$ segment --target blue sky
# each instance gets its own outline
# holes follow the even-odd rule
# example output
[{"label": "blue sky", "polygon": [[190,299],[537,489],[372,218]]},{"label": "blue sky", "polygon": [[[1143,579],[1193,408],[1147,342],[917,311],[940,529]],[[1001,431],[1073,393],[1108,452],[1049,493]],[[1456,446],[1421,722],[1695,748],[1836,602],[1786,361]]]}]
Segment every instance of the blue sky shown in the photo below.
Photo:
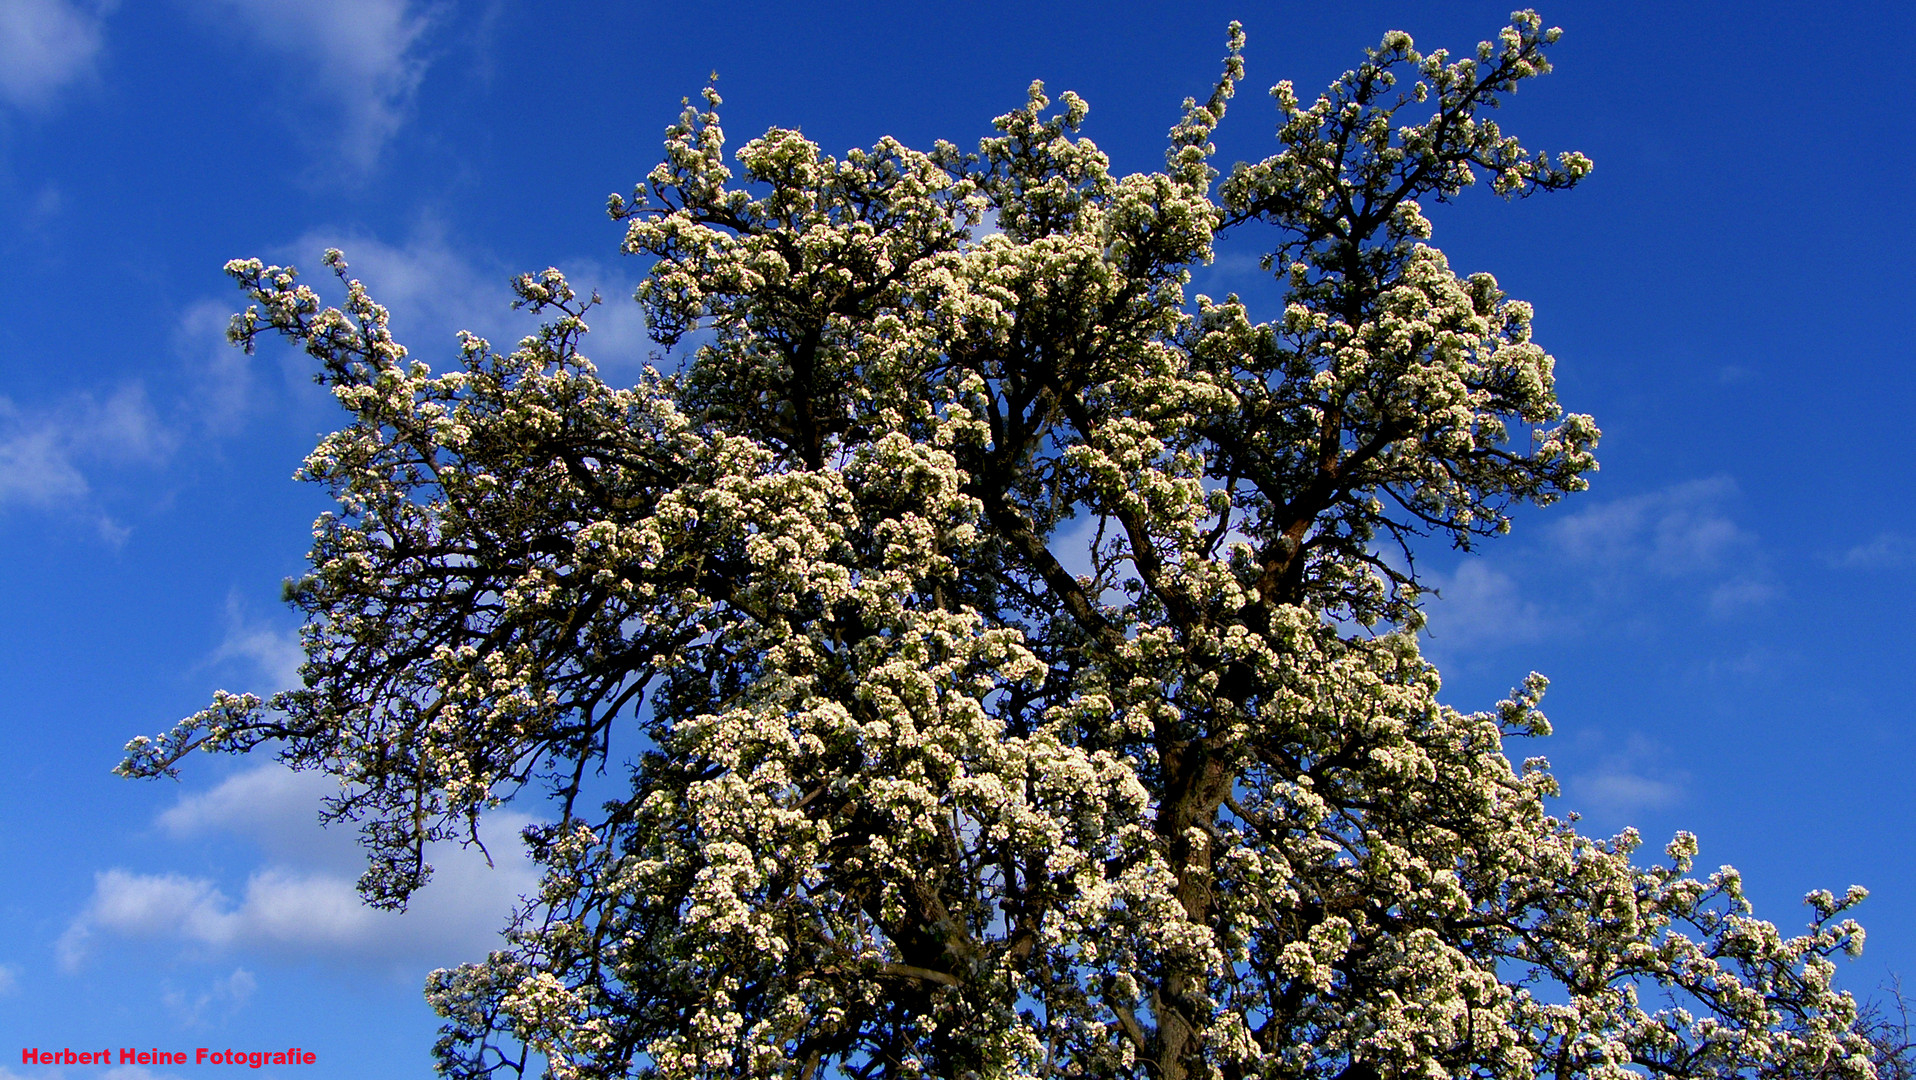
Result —
[{"label": "blue sky", "polygon": [[[221,341],[237,298],[219,268],[236,255],[316,267],[321,249],[342,246],[418,357],[444,364],[460,327],[511,341],[527,324],[507,309],[509,274],[556,265],[610,297],[587,348],[611,379],[633,375],[648,351],[629,293],[643,267],[621,260],[603,202],[647,172],[679,103],[717,69],[733,145],[773,125],[796,126],[833,153],[880,139],[973,141],[1039,77],[1091,102],[1087,131],[1125,172],[1156,168],[1181,98],[1208,90],[1230,18],[1247,26],[1249,81],[1218,139],[1226,161],[1268,154],[1274,111],[1260,91],[1283,77],[1314,91],[1394,27],[1428,47],[1465,48],[1501,27],[1508,6],[1488,3],[791,5],[415,3],[410,0],[0,0],[0,735],[0,1080],[62,1074],[18,1062],[19,1047],[307,1047],[323,1064],[297,1075],[424,1076],[436,1022],[418,997],[426,971],[480,955],[530,875],[523,862],[444,852],[439,880],[403,918],[357,908],[353,837],[312,823],[321,788],[261,761],[196,759],[181,783],[133,784],[108,774],[127,737],[166,728],[220,689],[282,687],[298,659],[278,583],[298,571],[321,495],[288,479],[306,449],[339,418],[298,357],[275,347],[248,359]],[[1703,866],[1737,864],[1765,918],[1798,927],[1805,890],[1866,884],[1869,949],[1839,977],[1859,994],[1916,967],[1916,875],[1908,867],[1916,519],[1910,497],[1913,128],[1897,72],[1878,72],[1916,27],[1909,5],[1647,5],[1574,2],[1540,9],[1566,31],[1552,76],[1527,86],[1498,119],[1531,145],[1589,153],[1597,170],[1581,190],[1506,206],[1482,191],[1434,212],[1437,242],[1461,271],[1487,270],[1538,308],[1537,337],[1558,359],[1563,400],[1603,425],[1602,470],[1589,494],[1520,518],[1513,536],[1468,559],[1435,552],[1431,651],[1459,707],[1484,707],[1533,668],[1549,675],[1556,735],[1540,744],[1592,832],[1639,826],[1653,852],[1679,827],[1700,834]],[[1270,303],[1251,244],[1232,245],[1195,287]],[[192,1076],[193,1067],[64,1075]],[[509,854],[515,818],[503,815],[492,850]]]}]

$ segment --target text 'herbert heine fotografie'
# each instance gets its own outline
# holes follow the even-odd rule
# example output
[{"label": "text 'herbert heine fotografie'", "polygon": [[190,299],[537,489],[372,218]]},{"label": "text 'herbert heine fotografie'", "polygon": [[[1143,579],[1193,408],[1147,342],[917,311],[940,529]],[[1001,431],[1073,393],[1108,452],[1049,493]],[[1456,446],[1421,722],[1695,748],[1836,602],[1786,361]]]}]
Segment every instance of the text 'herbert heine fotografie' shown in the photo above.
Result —
[{"label": "text 'herbert heine fotografie'", "polygon": [[249,1051],[233,1049],[213,1049],[201,1047],[191,1053],[149,1049],[125,1048],[118,1050],[76,1051],[70,1048],[52,1051],[24,1047],[21,1052],[21,1064],[54,1065],[187,1065],[234,1065],[258,1068],[268,1065],[311,1065],[316,1063],[316,1053],[296,1047],[269,1051]]}]

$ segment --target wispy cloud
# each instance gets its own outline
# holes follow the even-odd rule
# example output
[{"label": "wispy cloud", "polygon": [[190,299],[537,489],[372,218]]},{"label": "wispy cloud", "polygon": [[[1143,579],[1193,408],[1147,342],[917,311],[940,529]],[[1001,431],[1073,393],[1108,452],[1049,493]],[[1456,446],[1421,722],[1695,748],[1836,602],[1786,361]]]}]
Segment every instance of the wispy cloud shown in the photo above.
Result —
[{"label": "wispy cloud", "polygon": [[233,433],[242,419],[259,405],[253,358],[227,341],[226,330],[235,311],[242,305],[235,300],[203,299],[188,306],[177,318],[173,335],[175,352],[183,359],[187,388],[194,401],[193,413],[203,431],[215,436]]},{"label": "wispy cloud", "polygon": [[226,607],[226,632],[220,645],[211,658],[214,662],[236,660],[248,662],[266,685],[260,688],[269,693],[298,686],[300,682],[299,669],[305,658],[297,630],[276,628],[248,617],[236,590],[229,594]]},{"label": "wispy cloud", "polygon": [[496,864],[489,868],[481,852],[451,843],[433,844],[428,854],[437,871],[404,914],[369,909],[359,899],[354,884],[360,857],[350,829],[319,829],[316,818],[320,798],[335,788],[328,778],[269,765],[235,775],[209,791],[185,797],[158,818],[159,829],[175,839],[188,840],[225,832],[254,840],[268,861],[250,873],[236,899],[206,877],[111,868],[96,874],[93,896],[59,941],[60,960],[70,969],[84,965],[101,936],[168,941],[210,953],[298,955],[360,966],[443,964],[481,956],[499,944],[498,934],[523,895],[537,892],[537,876],[515,834],[530,820],[520,815],[496,812],[481,833]]},{"label": "wispy cloud", "polygon": [[582,295],[599,294],[602,303],[585,317],[591,329],[580,348],[609,380],[637,376],[656,348],[649,336],[649,327],[642,308],[632,299],[639,280],[629,267],[596,260],[577,259],[564,262],[559,268],[566,273],[571,285]]},{"label": "wispy cloud", "polygon": [[58,184],[48,181],[43,183],[26,207],[23,226],[27,231],[37,231],[45,229],[61,215],[65,208],[66,197]]},{"label": "wispy cloud", "polygon": [[1736,484],[1728,477],[1717,477],[1670,486],[1662,490],[1594,505],[1556,521],[1550,533],[1566,555],[1610,565],[1629,564],[1671,576],[1714,567],[1754,540],[1729,517],[1725,505],[1736,496]]},{"label": "wispy cloud", "polygon": [[185,795],[158,816],[156,823],[162,832],[179,841],[219,831],[240,836],[254,842],[271,860],[282,861],[319,856],[332,859],[319,865],[332,870],[357,864],[357,849],[350,843],[314,843],[340,835],[318,833],[318,812],[321,799],[337,790],[333,780],[317,772],[294,772],[276,765],[265,765],[233,775],[207,791]]},{"label": "wispy cloud", "polygon": [[229,1017],[243,1007],[257,988],[256,978],[243,968],[236,968],[229,975],[216,979],[202,990],[188,991],[169,985],[163,990],[161,1002],[181,1025],[188,1028],[203,1026],[209,1013],[221,1019]]},{"label": "wispy cloud", "polygon": [[1779,591],[1777,586],[1768,581],[1748,576],[1738,576],[1713,587],[1708,596],[1707,607],[1711,615],[1719,619],[1730,618],[1750,609],[1760,607],[1776,597]]},{"label": "wispy cloud", "polygon": [[[160,421],[139,384],[127,384],[105,399],[82,393],[50,406],[24,407],[0,396],[0,508],[14,505],[85,510],[93,488],[86,471],[94,467],[159,464],[169,455],[177,440],[173,432]],[[101,527],[110,537],[120,534],[120,528],[101,514]]]},{"label": "wispy cloud", "polygon": [[97,1072],[91,1067],[75,1070],[70,1070],[57,1066],[42,1068],[30,1074],[15,1072],[4,1066],[0,1066],[0,1080],[71,1080],[78,1075],[99,1080],[184,1080],[176,1073],[156,1073],[145,1067],[134,1065],[121,1065],[108,1068],[103,1072]]},{"label": "wispy cloud", "polygon": [[1893,532],[1881,532],[1866,542],[1849,548],[1837,555],[1832,561],[1838,567],[1848,569],[1881,570],[1902,568],[1916,563],[1916,540],[1904,534]]},{"label": "wispy cloud", "polygon": [[[100,1074],[101,1080],[181,1080],[177,1074],[169,1073],[155,1073],[145,1067],[136,1065],[122,1065],[111,1068],[104,1073]],[[45,1080],[55,1080],[54,1076],[50,1074]]]},{"label": "wispy cloud", "polygon": [[40,418],[24,413],[8,400],[0,399],[0,506],[10,502],[47,505],[74,500],[88,493],[89,485],[73,459],[75,449],[69,432],[49,418]]},{"label": "wispy cloud", "polygon": [[1700,590],[1706,610],[1716,618],[1734,617],[1774,599],[1780,591],[1757,536],[1735,522],[1731,509],[1739,494],[1734,480],[1720,476],[1675,485],[1652,492],[1596,504],[1555,522],[1546,533],[1558,557],[1619,579],[1683,581]]},{"label": "wispy cloud", "polygon": [[307,94],[337,109],[338,124],[331,142],[347,172],[362,174],[372,169],[390,139],[403,127],[412,112],[413,102],[428,65],[422,45],[434,21],[432,11],[409,0],[278,0],[270,5],[249,0],[198,0],[198,4],[209,17],[242,31],[253,44],[278,56]]},{"label": "wispy cloud", "polygon": [[[145,1067],[136,1065],[119,1065],[99,1074],[100,1080],[182,1080],[177,1073],[156,1073]],[[37,1077],[33,1080],[64,1080],[64,1073],[56,1068]],[[0,1080],[10,1080],[14,1075],[0,1068]],[[24,1076],[18,1080],[28,1080]]]},{"label": "wispy cloud", "polygon": [[5,964],[0,964],[0,996],[7,996],[17,991],[19,987],[19,971],[16,966]]},{"label": "wispy cloud", "polygon": [[18,108],[34,111],[45,110],[63,89],[94,74],[103,43],[103,19],[109,5],[101,3],[80,3],[69,0],[9,0],[0,6],[0,98]]},{"label": "wispy cloud", "polygon": [[1635,815],[1666,809],[1680,803],[1686,795],[1690,774],[1669,764],[1672,754],[1666,746],[1639,734],[1632,734],[1621,746],[1599,757],[1594,767],[1580,771],[1564,779],[1565,794],[1573,809],[1596,815],[1603,822],[1622,822]]},{"label": "wispy cloud", "polygon": [[1577,779],[1572,786],[1573,793],[1582,804],[1594,806],[1614,814],[1621,814],[1644,810],[1663,809],[1675,804],[1681,798],[1681,789],[1673,783],[1625,771],[1605,771]]},{"label": "wispy cloud", "polygon": [[1515,577],[1478,561],[1465,561],[1449,574],[1439,572],[1425,575],[1425,580],[1438,596],[1425,604],[1429,620],[1427,631],[1436,652],[1449,653],[1527,643],[1543,638],[1547,622],[1541,606],[1525,597]]},{"label": "wispy cloud", "polygon": [[438,357],[455,355],[455,336],[461,329],[497,339],[516,328],[515,339],[536,325],[511,309],[510,271],[497,261],[455,247],[435,223],[425,222],[402,242],[394,243],[358,230],[323,228],[310,231],[281,251],[280,258],[306,269],[304,277],[336,302],[339,290],[336,282],[319,282],[319,254],[327,248],[339,248],[349,261],[348,276],[363,281],[374,298],[391,311],[395,337],[436,368]]},{"label": "wispy cloud", "polygon": [[[391,311],[395,336],[435,369],[442,371],[455,353],[454,338],[463,329],[487,338],[500,350],[510,350],[521,337],[536,330],[538,319],[522,310],[513,311],[510,280],[516,273],[539,271],[545,267],[510,267],[496,259],[455,246],[436,222],[426,221],[397,244],[356,229],[315,228],[278,252],[277,259],[301,266],[310,281],[322,250],[338,247],[349,262],[348,276],[363,281],[374,298]],[[591,329],[580,349],[612,380],[635,375],[648,360],[652,347],[644,314],[632,298],[639,279],[631,269],[615,261],[581,258],[560,261],[559,267],[581,297],[597,293],[603,302],[586,316]],[[316,281],[323,294],[336,296],[337,285],[330,291]]]}]

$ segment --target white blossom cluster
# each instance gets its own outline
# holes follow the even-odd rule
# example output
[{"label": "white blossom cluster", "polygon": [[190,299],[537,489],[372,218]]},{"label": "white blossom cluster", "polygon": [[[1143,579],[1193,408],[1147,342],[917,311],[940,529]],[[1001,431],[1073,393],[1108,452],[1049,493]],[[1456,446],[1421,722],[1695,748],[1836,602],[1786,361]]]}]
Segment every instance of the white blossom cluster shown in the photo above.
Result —
[{"label": "white blossom cluster", "polygon": [[[1513,503],[1547,503],[1584,487],[1598,431],[1556,404],[1552,358],[1530,340],[1530,307],[1450,268],[1417,201],[1448,199],[1480,175],[1505,196],[1571,186],[1589,161],[1532,154],[1481,115],[1546,65],[1556,33],[1522,12],[1500,38],[1455,61],[1396,33],[1309,106],[1280,84],[1279,152],[1218,179],[1209,142],[1241,75],[1239,32],[1213,96],[1186,104],[1161,173],[1112,177],[1072,94],[1055,110],[1039,84],[973,153],[883,143],[834,160],[794,131],[774,130],[727,155],[712,91],[669,129],[664,162],[611,212],[651,269],[638,295],[663,346],[700,341],[681,370],[613,388],[580,352],[590,309],[552,269],[517,280],[519,299],[553,321],[506,353],[472,336],[445,375],[410,359],[337,251],[326,256],[348,291],[336,309],[282,267],[231,263],[255,303],[232,327],[241,345],[274,330],[302,343],[353,422],[322,441],[301,470],[340,504],[316,524],[311,573],[287,591],[306,616],[304,686],[266,701],[227,694],[165,736],[131,743],[125,773],[168,773],[186,752],[276,746],[284,761],[341,779],[330,813],[364,827],[369,901],[397,906],[426,879],[425,843],[476,835],[478,817],[526,788],[552,795],[554,821],[527,834],[546,875],[500,953],[430,979],[447,1076],[524,1072],[536,1050],[553,1077],[1134,1077],[1154,1080],[1874,1076],[1829,957],[1862,944],[1848,896],[1814,895],[1811,930],[1790,939],[1751,915],[1734,871],[1689,878],[1695,841],[1679,835],[1662,867],[1635,864],[1636,835],[1589,839],[1545,808],[1557,788],[1540,759],[1513,768],[1504,740],[1548,734],[1536,675],[1491,712],[1466,715],[1437,703],[1438,675],[1417,653],[1418,582],[1407,556],[1431,538],[1463,547],[1506,530]],[[1224,231],[1263,229],[1288,304],[1261,323],[1237,298],[1185,297],[1189,275]],[[630,789],[596,807],[592,775],[624,767]]]}]

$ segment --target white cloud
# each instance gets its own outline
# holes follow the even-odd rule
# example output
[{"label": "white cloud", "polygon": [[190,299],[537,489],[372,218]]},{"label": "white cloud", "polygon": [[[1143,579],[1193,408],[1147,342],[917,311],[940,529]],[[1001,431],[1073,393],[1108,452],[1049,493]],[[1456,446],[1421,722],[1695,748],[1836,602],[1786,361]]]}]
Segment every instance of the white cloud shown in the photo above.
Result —
[{"label": "white cloud", "polygon": [[0,98],[19,108],[35,110],[44,109],[63,88],[94,73],[103,42],[102,25],[105,5],[68,2],[64,0],[9,0],[0,6]]},{"label": "white cloud", "polygon": [[[0,396],[0,509],[10,504],[75,508],[84,505],[93,488],[82,466],[156,464],[166,458],[176,443],[175,435],[160,421],[139,384],[126,384],[104,401],[90,394],[78,394],[52,407],[24,408]],[[116,527],[102,522],[109,534]]]},{"label": "white cloud", "polygon": [[1480,561],[1465,561],[1450,574],[1432,573],[1422,576],[1438,596],[1426,602],[1427,633],[1439,651],[1469,650],[1532,642],[1543,638],[1547,624],[1541,607],[1523,596],[1515,578]]},{"label": "white cloud", "polygon": [[[121,1065],[108,1068],[105,1072],[96,1074],[91,1067],[85,1067],[77,1074],[91,1078],[96,1077],[100,1080],[183,1080],[177,1073],[156,1073],[142,1066],[134,1065]],[[12,1071],[4,1066],[0,1066],[0,1080],[67,1080],[76,1073],[58,1066],[49,1067],[30,1075]],[[58,1049],[42,1047],[41,1049]]]},{"label": "white cloud", "polygon": [[[320,799],[337,791],[337,782],[319,772],[297,772],[275,765],[265,765],[230,776],[210,790],[184,795],[156,819],[161,830],[178,840],[211,832],[224,831],[249,838],[270,857],[289,860],[313,849],[322,836],[316,833]],[[317,846],[354,850],[350,842]],[[346,865],[358,861],[355,854]]]},{"label": "white cloud", "polygon": [[101,1080],[180,1080],[176,1073],[155,1073],[145,1067],[136,1065],[124,1065],[112,1068],[101,1075]]},{"label": "white cloud", "polygon": [[209,1011],[223,1019],[238,1011],[251,997],[257,986],[256,978],[243,968],[236,968],[227,976],[213,980],[209,986],[197,992],[190,992],[169,985],[162,991],[162,1003],[181,1025],[187,1027],[202,1026]]},{"label": "white cloud", "polygon": [[602,302],[585,317],[590,329],[579,350],[591,360],[609,380],[636,378],[656,347],[649,337],[649,327],[642,308],[632,297],[639,281],[618,265],[592,260],[569,260],[559,268],[566,273],[569,283],[583,296],[597,292]]},{"label": "white cloud", "polygon": [[47,225],[60,215],[65,208],[65,197],[61,188],[52,182],[47,182],[42,185],[28,206],[25,216],[25,227],[29,229],[38,229]]},{"label": "white cloud", "polygon": [[1836,566],[1849,569],[1889,569],[1905,567],[1916,562],[1916,541],[1906,535],[1893,532],[1881,532],[1867,542],[1848,548],[1833,560]]},{"label": "white cloud", "polygon": [[200,0],[199,6],[214,20],[243,29],[253,44],[275,54],[295,71],[306,92],[339,110],[338,154],[349,172],[363,173],[373,167],[386,144],[407,121],[427,64],[420,45],[432,22],[431,12],[408,0],[277,0],[272,4],[249,0]]},{"label": "white cloud", "polygon": [[427,853],[436,873],[403,914],[367,908],[354,888],[361,861],[351,826],[320,830],[316,819],[320,798],[336,789],[331,779],[270,764],[235,775],[206,792],[185,796],[157,819],[162,832],[179,841],[221,833],[238,834],[256,842],[268,860],[250,873],[236,900],[210,879],[173,873],[146,874],[115,867],[96,874],[93,896],[59,941],[61,962],[71,969],[85,962],[99,936],[168,941],[205,952],[313,957],[362,966],[446,964],[479,957],[500,944],[498,934],[523,895],[537,893],[537,874],[516,835],[530,818],[495,811],[480,831],[495,864],[489,868],[482,852],[453,843],[433,844]]},{"label": "white cloud", "polygon": [[1759,607],[1778,596],[1778,588],[1771,583],[1746,577],[1738,577],[1714,586],[1709,595],[1708,608],[1713,617],[1730,618],[1748,609]]},{"label": "white cloud", "polygon": [[297,630],[282,630],[247,619],[237,592],[229,593],[226,608],[226,634],[212,657],[212,661],[241,660],[249,662],[268,685],[263,688],[268,693],[300,686],[299,668],[305,658]]},{"label": "white cloud", "polygon": [[[509,283],[516,272],[535,272],[545,267],[508,268],[498,261],[455,248],[436,224],[427,222],[397,245],[356,230],[324,228],[310,231],[282,251],[278,257],[301,267],[317,267],[320,252],[338,247],[349,262],[348,276],[363,281],[372,297],[391,311],[394,336],[435,370],[448,370],[456,360],[456,334],[463,329],[487,338],[498,351],[510,351],[523,336],[536,332],[540,318],[511,307],[514,297]],[[611,381],[636,377],[653,350],[642,308],[631,298],[639,280],[618,263],[584,258],[561,261],[559,267],[582,298],[597,293],[603,302],[585,317],[591,329],[580,348]],[[337,282],[313,282],[323,295],[338,299]]]},{"label": "white cloud", "polygon": [[1560,555],[1618,579],[1646,585],[1655,580],[1684,582],[1696,590],[1709,614],[1719,619],[1738,616],[1777,597],[1781,593],[1757,536],[1736,523],[1730,508],[1739,494],[1734,480],[1721,475],[1592,506],[1555,522],[1546,534]]},{"label": "white cloud", "polygon": [[19,969],[12,965],[0,964],[0,996],[5,996],[13,993],[19,989]]},{"label": "white cloud", "polygon": [[[47,1067],[31,1074],[14,1072],[0,1065],[0,1080],[64,1080],[77,1075],[100,1080],[183,1080],[177,1073],[156,1073],[142,1066],[134,1065],[120,1065],[108,1068],[105,1072],[95,1073],[92,1067],[78,1067],[76,1071],[58,1066]],[[40,1047],[57,1051],[57,1047]]]},{"label": "white cloud", "polygon": [[10,401],[0,398],[0,505],[13,501],[47,505],[76,498],[87,494],[88,484],[73,461],[67,432],[48,418],[23,415]]},{"label": "white cloud", "polygon": [[214,434],[229,433],[256,403],[252,357],[228,342],[225,333],[237,306],[233,301],[208,299],[189,305],[178,318],[174,332],[175,351],[185,360],[192,410],[204,430]]},{"label": "white cloud", "polygon": [[341,249],[349,263],[348,276],[363,281],[372,297],[391,311],[394,336],[437,371],[449,366],[445,359],[456,355],[456,333],[465,329],[507,346],[537,326],[532,320],[511,310],[510,273],[501,266],[483,265],[480,258],[455,249],[436,225],[426,224],[404,242],[396,245],[355,230],[321,229],[308,232],[283,252],[282,259],[310,270],[303,276],[334,302],[339,300],[338,282],[316,280],[325,271],[317,264],[320,253],[329,247]]},{"label": "white cloud", "polygon": [[1601,756],[1593,768],[1582,770],[1564,780],[1565,793],[1571,808],[1598,816],[1602,820],[1620,822],[1636,814],[1666,809],[1681,802],[1685,796],[1690,774],[1669,765],[1672,755],[1667,747],[1639,734],[1633,734],[1618,748]]},{"label": "white cloud", "polygon": [[1774,681],[1780,678],[1789,678],[1797,663],[1794,655],[1780,655],[1770,648],[1758,645],[1729,656],[1713,658],[1702,668],[1701,675],[1708,680],[1733,680],[1747,684],[1759,681]]},{"label": "white cloud", "polygon": [[1555,522],[1550,533],[1567,555],[1608,564],[1641,566],[1666,575],[1679,575],[1714,568],[1755,540],[1729,517],[1724,505],[1736,496],[1736,485],[1729,477],[1714,477],[1589,507]]},{"label": "white cloud", "polygon": [[1682,790],[1673,783],[1627,772],[1603,772],[1578,779],[1573,786],[1573,793],[1581,803],[1616,814],[1667,808],[1680,800]]}]

